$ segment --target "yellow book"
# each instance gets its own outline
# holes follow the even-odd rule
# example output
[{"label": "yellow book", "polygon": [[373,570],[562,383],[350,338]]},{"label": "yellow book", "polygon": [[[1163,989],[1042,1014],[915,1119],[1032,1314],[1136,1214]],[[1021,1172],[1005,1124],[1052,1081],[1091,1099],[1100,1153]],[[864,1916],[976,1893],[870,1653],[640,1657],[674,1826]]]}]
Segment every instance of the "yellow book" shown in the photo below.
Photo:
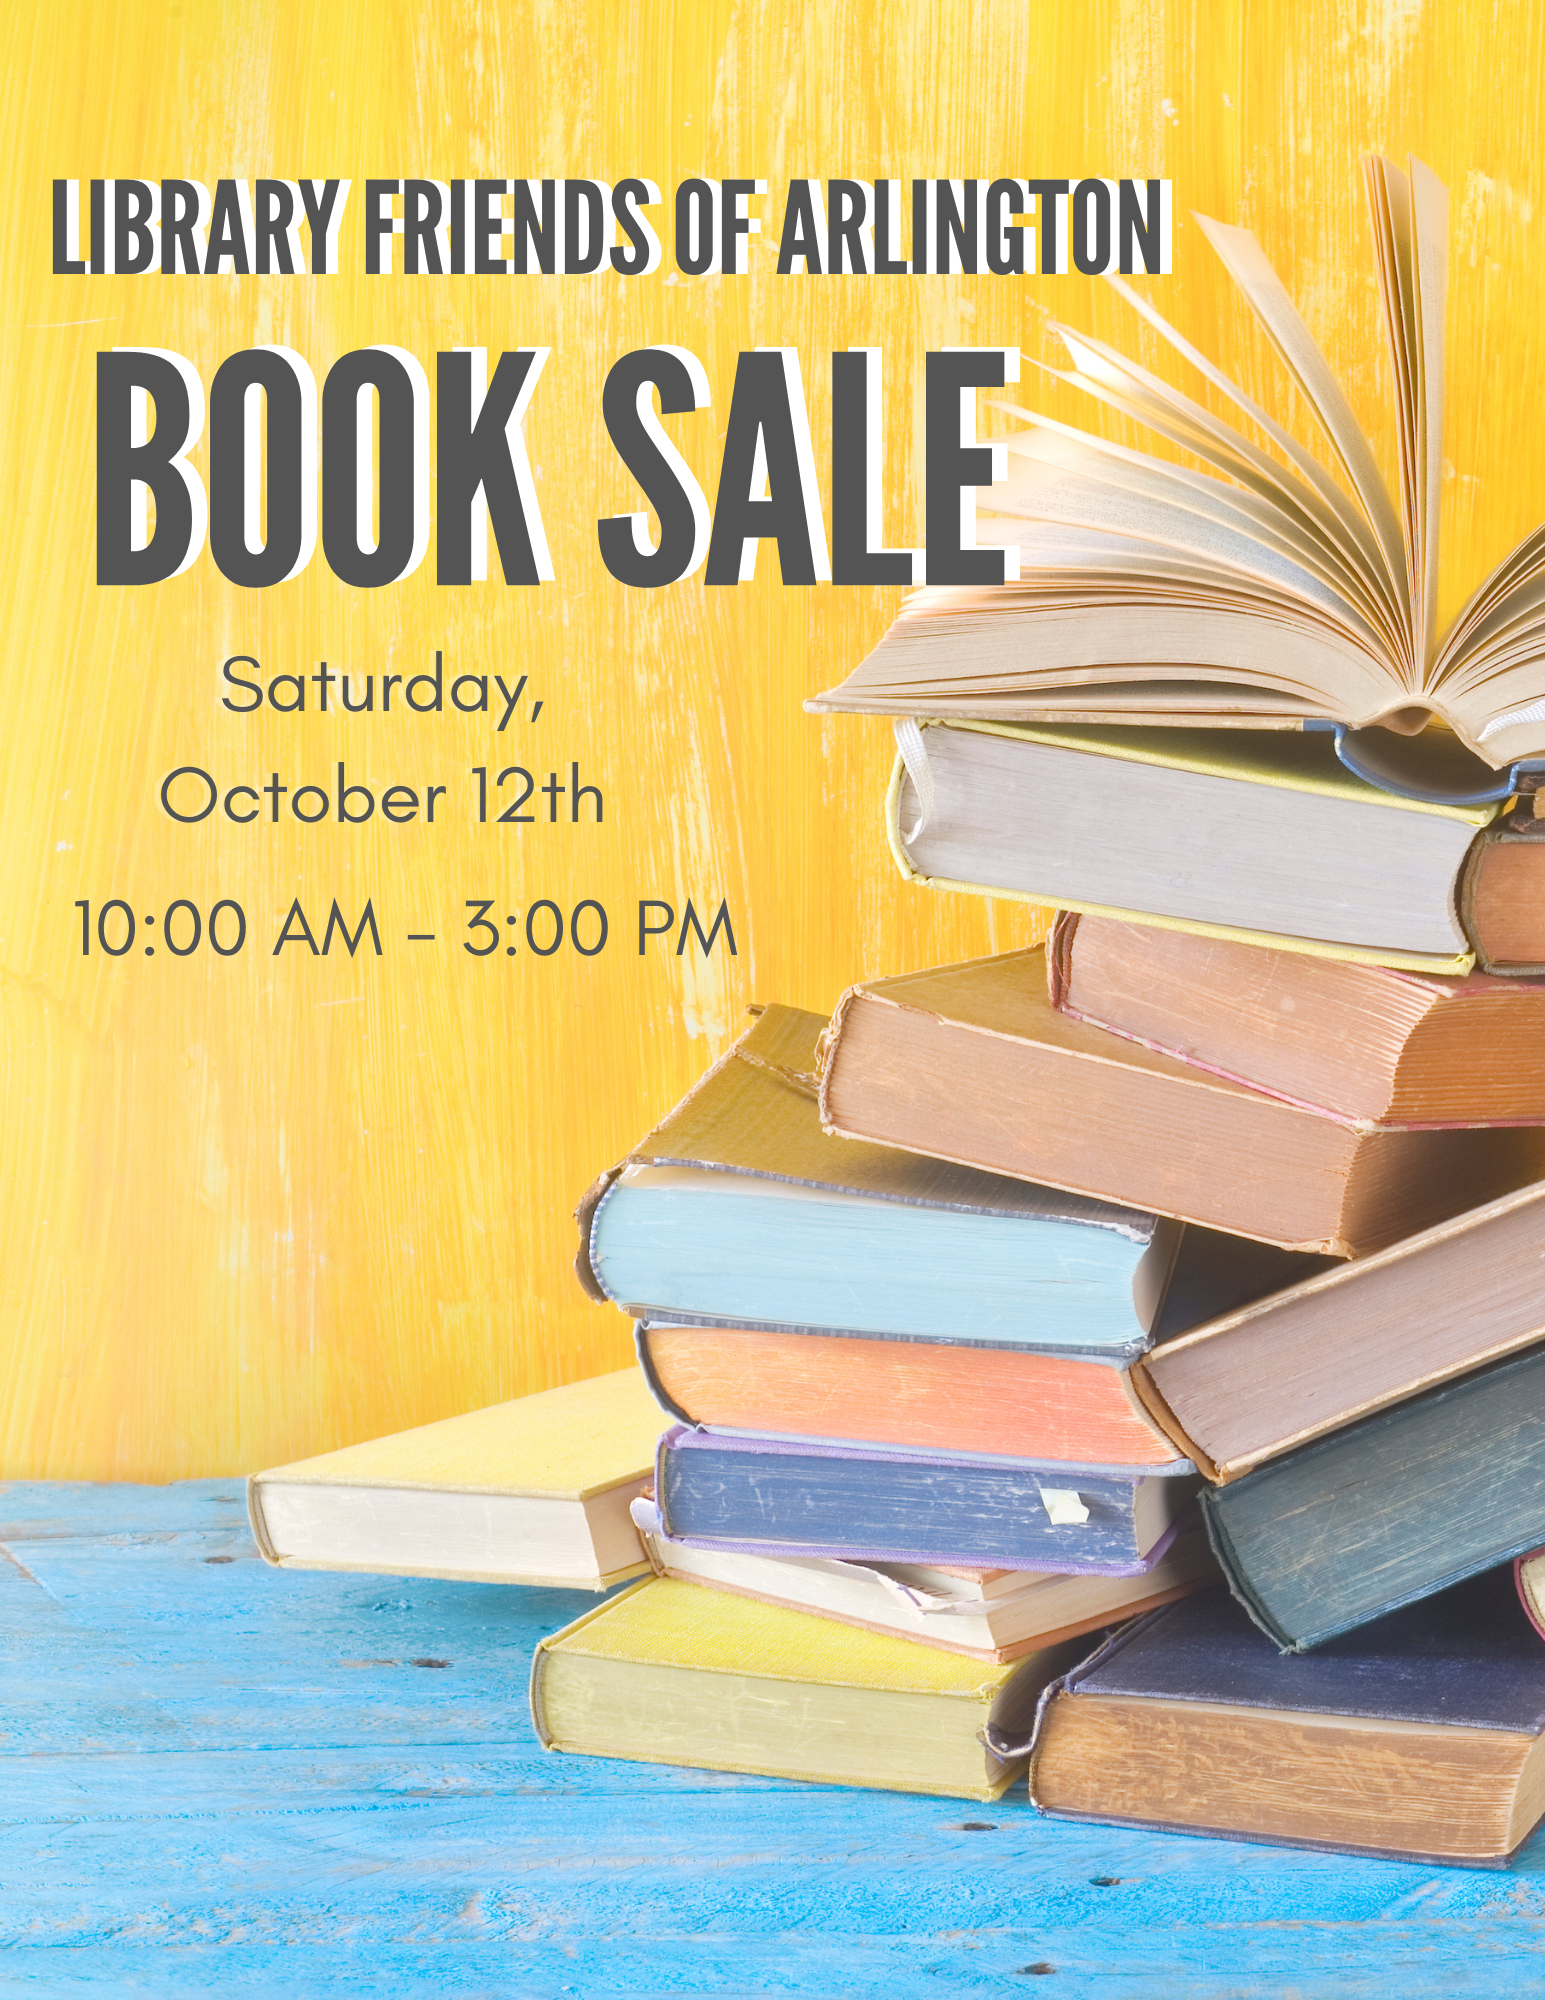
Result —
[{"label": "yellow book", "polygon": [[[1386,792],[1357,778],[1338,761],[1329,735],[1097,726],[905,721],[885,808],[889,845],[903,875],[921,885],[1102,915],[1320,956],[1436,973],[1465,973],[1476,960],[1460,914],[1475,907],[1464,888],[1484,852],[1488,871],[1510,865],[1510,853],[1477,844],[1501,807],[1428,803]],[[1538,956],[1545,957],[1545,925],[1538,925]],[[1535,850],[1518,842],[1524,866]]]},{"label": "yellow book", "polygon": [[603,1590],[650,1567],[629,1514],[630,1504],[652,1475],[656,1438],[666,1422],[636,1368],[580,1382],[255,1474],[247,1482],[252,1532],[265,1559],[278,1566]]},{"label": "yellow book", "polygon": [[530,1706],[543,1746],[560,1751],[990,1801],[999,1797],[1025,1768],[1026,1758],[1000,1759],[981,1739],[990,1721],[1012,1742],[1025,1738],[1043,1687],[1091,1649],[1087,1637],[1000,1666],[791,1609],[663,1578],[641,1583],[541,1642],[533,1663]]}]

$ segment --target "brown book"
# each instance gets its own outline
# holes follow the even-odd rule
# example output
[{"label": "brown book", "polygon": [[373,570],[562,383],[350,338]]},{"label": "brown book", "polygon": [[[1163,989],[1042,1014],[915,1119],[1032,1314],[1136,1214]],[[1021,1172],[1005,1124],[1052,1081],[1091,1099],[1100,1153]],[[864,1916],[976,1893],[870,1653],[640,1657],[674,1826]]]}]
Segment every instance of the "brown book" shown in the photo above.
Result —
[{"label": "brown book", "polygon": [[1487,972],[1527,974],[1545,972],[1545,827],[1536,822],[1533,830],[1519,830],[1510,824],[1511,816],[1479,835],[1470,850],[1459,886],[1459,917],[1475,948],[1479,963]]},{"label": "brown book", "polygon": [[1357,1128],[1068,1018],[1051,1005],[1041,947],[854,987],[841,999],[829,1035],[821,1086],[821,1115],[827,1130],[1088,1194],[1292,1248],[1347,1257],[1361,1256],[1529,1181],[1545,1168],[1545,1137],[1530,1129],[1416,1131]]},{"label": "brown book", "polygon": [[[1030,1775],[1033,1801],[1053,1815],[1307,1846],[1496,1866],[1519,1845],[1545,1813],[1545,1651],[1519,1609],[1508,1570],[1494,1570],[1332,1642],[1308,1658],[1282,1654],[1224,1591],[1204,1591],[1129,1626],[1098,1654],[1064,1677],[1044,1708]],[[988,1740],[1005,1759],[1024,1749],[989,1725]]]},{"label": "brown book", "polygon": [[1483,1366],[1545,1342],[1545,1291],[1540,1282],[1545,1225],[1545,1185],[1535,1184],[1404,1240],[1374,1256],[1327,1272],[1179,1336],[1132,1369],[1132,1385],[1181,1450],[1213,1481],[1224,1485],[1271,1459]]},{"label": "brown book", "polygon": [[1052,1003],[1064,1014],[1278,1097],[1358,1125],[1418,1127],[1545,1123],[1545,984],[1488,975],[1442,976],[1311,957],[1097,916],[1060,914],[1047,953]]}]

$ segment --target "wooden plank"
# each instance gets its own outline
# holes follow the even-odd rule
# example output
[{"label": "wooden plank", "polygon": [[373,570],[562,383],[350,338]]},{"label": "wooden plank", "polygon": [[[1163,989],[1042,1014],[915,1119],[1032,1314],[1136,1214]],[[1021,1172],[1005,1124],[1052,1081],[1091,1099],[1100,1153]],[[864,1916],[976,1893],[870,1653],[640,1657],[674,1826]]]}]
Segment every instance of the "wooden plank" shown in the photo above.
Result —
[{"label": "wooden plank", "polygon": [[449,1994],[1041,1991],[1111,2000],[1180,1993],[1221,2000],[1270,1989],[1358,1996],[1545,1992],[1545,1842],[1536,1841],[1507,1873],[1430,1868],[1040,1821],[1018,1791],[994,1808],[543,1753],[531,1736],[523,1694],[532,1645],[590,1597],[408,1580],[280,1574],[258,1562],[229,1480],[165,1488],[0,1486],[0,1991],[385,1994],[434,1987]]}]

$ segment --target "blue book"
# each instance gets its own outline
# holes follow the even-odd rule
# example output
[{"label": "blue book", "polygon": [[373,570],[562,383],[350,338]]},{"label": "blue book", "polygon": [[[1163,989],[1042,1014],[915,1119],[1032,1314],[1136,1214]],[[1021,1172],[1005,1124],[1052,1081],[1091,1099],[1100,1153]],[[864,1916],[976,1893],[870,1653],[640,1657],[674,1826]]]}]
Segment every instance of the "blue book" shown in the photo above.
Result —
[{"label": "blue book", "polygon": [[1204,1494],[1202,1505],[1216,1553],[1238,1597],[1263,1630],[1284,1649],[1308,1650],[1474,1574],[1509,1562],[1539,1544],[1545,1519],[1545,1346],[1498,1364],[1386,1411]]},{"label": "blue book", "polygon": [[657,1323],[839,1332],[877,1338],[1049,1351],[1131,1361],[1177,1322],[1164,1306],[1174,1278],[1181,1326],[1288,1282],[1314,1263],[1264,1246],[1249,1246],[1242,1265],[1238,1240],[1199,1231],[1202,1255],[1183,1249],[1186,1227],[1146,1212],[890,1147],[837,1138],[822,1131],[816,1097],[817,1043],[825,1018],[776,1005],[765,1009],[751,1029],[622,1164],[600,1178],[579,1211],[582,1239],[577,1269],[587,1291]]},{"label": "blue book", "polygon": [[1137,1620],[1046,1692],[1034,1736],[1031,1796],[1040,1809],[1059,1816],[1469,1865],[1499,1865],[1545,1816],[1545,1649],[1522,1611],[1506,1569],[1484,1574],[1298,1657],[1280,1652],[1224,1590],[1205,1591]]},{"label": "blue book", "polygon": [[1199,1481],[1186,1462],[1141,1475],[994,1459],[927,1457],[744,1437],[728,1438],[679,1427],[662,1436],[657,1457],[656,1498],[663,1533],[690,1546],[733,1549],[752,1554],[1115,1575],[1143,1575],[1159,1561],[1196,1492]]}]

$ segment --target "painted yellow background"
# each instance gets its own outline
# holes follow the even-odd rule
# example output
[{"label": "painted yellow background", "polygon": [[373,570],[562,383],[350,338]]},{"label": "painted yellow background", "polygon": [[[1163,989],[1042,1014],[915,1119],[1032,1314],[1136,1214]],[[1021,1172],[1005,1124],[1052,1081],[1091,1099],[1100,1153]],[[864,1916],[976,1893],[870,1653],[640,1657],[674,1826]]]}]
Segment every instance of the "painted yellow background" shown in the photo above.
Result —
[{"label": "painted yellow background", "polygon": [[[365,278],[359,213],[366,175],[765,176],[773,232],[788,176],[1167,175],[1176,183],[1175,276],[1144,282],[1168,313],[1270,401],[1284,392],[1187,213],[1193,207],[1253,226],[1304,307],[1389,463],[1393,443],[1357,161],[1365,149],[1420,153],[1453,190],[1454,258],[1445,529],[1449,608],[1544,510],[1543,17],[1531,6],[1280,4],[749,4],[749,0],[476,6],[236,0],[168,6],[16,0],[3,11],[3,789],[0,793],[0,1474],[159,1479],[251,1469],[624,1363],[628,1323],[582,1298],[570,1275],[574,1200],[722,1050],[753,996],[826,1009],[850,979],[1010,946],[1035,936],[1034,915],[905,888],[885,855],[877,807],[890,752],[883,724],[800,713],[885,626],[893,593],[783,589],[771,549],[747,586],[627,593],[601,567],[593,522],[636,503],[599,419],[606,368],[631,347],[672,340],[704,358],[714,405],[671,426],[711,496],[736,351],[790,342],[800,349],[824,484],[830,350],[879,343],[888,361],[890,538],[917,539],[921,355],[931,345],[1016,343],[1054,359],[1044,322],[1056,315],[1156,353],[1097,280],[776,278],[765,238],[743,279],[493,278]],[[542,589],[437,589],[431,559],[404,585],[351,593],[323,565],[263,594],[225,584],[207,555],[184,577],[146,590],[98,590],[93,580],[93,354],[107,345],[172,346],[202,370],[253,341],[286,341],[324,370],[351,347],[390,340],[423,359],[452,344],[553,346],[526,430],[558,579]],[[350,176],[340,275],[325,280],[51,277],[47,196],[53,175]],[[466,784],[474,764],[581,765],[606,790],[605,826],[414,828],[176,827],[154,800],[163,773],[196,762],[223,780],[327,778],[340,758],[368,781]],[[450,671],[527,672],[544,714],[498,739],[483,718],[235,718],[219,708],[218,663],[241,651],[278,670],[417,671],[441,648]],[[158,913],[175,897],[240,900],[253,930],[240,958],[80,957],[76,897]],[[471,896],[507,910],[596,896],[613,914],[603,955],[467,959],[454,942]],[[294,894],[312,910],[374,898],[388,951],[381,961],[270,950]],[[732,906],[740,955],[635,955],[637,896]]]}]

